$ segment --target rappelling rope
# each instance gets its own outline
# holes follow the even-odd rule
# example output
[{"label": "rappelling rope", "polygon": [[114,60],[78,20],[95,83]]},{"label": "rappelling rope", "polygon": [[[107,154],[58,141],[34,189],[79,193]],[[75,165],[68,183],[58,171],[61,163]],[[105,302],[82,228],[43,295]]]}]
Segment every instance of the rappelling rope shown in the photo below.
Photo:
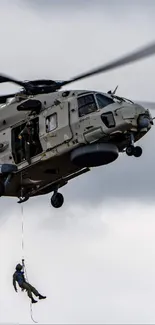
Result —
[{"label": "rappelling rope", "polygon": [[[24,255],[24,212],[23,203],[19,203],[21,204],[21,228],[22,236],[21,241],[22,257],[22,262],[25,273],[26,281],[29,282],[28,279],[27,271],[26,269]],[[32,302],[30,302],[30,314],[31,318],[34,323],[38,323],[38,322],[34,320],[33,315]],[[21,175],[20,179],[21,185],[20,183],[21,187],[21,200],[23,195],[22,190],[22,179],[23,177],[22,172],[21,170]],[[21,140],[21,144],[22,146],[22,142]],[[22,159],[21,160],[22,162]]]},{"label": "rappelling rope", "polygon": [[21,242],[22,256],[23,261],[24,259],[24,213],[22,203],[21,205],[21,212],[22,226],[22,237]]},{"label": "rappelling rope", "polygon": [[[24,269],[25,273],[26,281],[29,282],[28,279],[27,271],[26,269],[24,255],[24,212],[22,202],[21,204],[21,208],[22,224],[22,262]],[[30,302],[30,314],[31,318],[34,323],[38,323],[35,319],[34,321],[33,315],[32,302]]]}]

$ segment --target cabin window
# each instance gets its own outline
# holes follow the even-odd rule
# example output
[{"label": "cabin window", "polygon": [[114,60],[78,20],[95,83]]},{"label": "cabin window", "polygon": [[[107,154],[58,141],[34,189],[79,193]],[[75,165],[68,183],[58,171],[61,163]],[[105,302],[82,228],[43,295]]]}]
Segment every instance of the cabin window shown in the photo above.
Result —
[{"label": "cabin window", "polygon": [[99,108],[101,109],[109,105],[114,103],[113,99],[98,93],[97,95],[96,93],[96,97]]},{"label": "cabin window", "polygon": [[95,99],[93,94],[89,94],[89,95],[82,96],[77,99],[78,103],[78,107],[79,117],[81,117],[96,111],[97,109],[97,107]]},{"label": "cabin window", "polygon": [[114,117],[112,112],[108,112],[103,114],[102,113],[101,118],[103,122],[106,126],[106,127],[110,128],[115,127],[115,122]]},{"label": "cabin window", "polygon": [[56,129],[57,127],[57,113],[55,113],[51,115],[46,118],[46,132],[50,132]]}]

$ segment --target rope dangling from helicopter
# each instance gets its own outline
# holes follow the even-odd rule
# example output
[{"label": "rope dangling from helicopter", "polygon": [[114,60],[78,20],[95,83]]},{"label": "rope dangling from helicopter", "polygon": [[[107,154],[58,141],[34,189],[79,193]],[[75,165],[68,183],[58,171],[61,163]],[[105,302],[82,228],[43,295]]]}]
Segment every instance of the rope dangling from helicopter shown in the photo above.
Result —
[{"label": "rope dangling from helicopter", "polygon": [[[21,246],[22,252],[22,263],[23,269],[27,283],[28,282],[29,284],[27,272],[25,264],[24,253],[24,214],[23,203],[21,203],[21,226],[22,230],[21,228],[22,234]],[[38,322],[34,320],[33,315],[32,302],[30,302],[30,314],[31,318],[34,323],[38,323]],[[22,180],[22,171],[21,173],[21,182]],[[22,194],[21,192],[21,196],[22,198]],[[22,182],[21,183],[22,185]]]},{"label": "rope dangling from helicopter", "polygon": [[[25,264],[24,253],[24,209],[22,201],[21,204],[21,229],[22,235],[21,242],[22,258],[22,265],[25,276],[25,278],[27,282],[28,283],[29,283],[28,278],[27,272]],[[20,193],[22,199],[23,196],[23,191],[22,187],[23,175],[21,170],[20,185]],[[30,303],[30,316],[32,320],[34,323],[38,323],[38,322],[34,320],[33,316],[32,301]],[[22,140],[21,142],[21,147],[22,145]],[[22,162],[22,158],[21,156],[21,160]]]},{"label": "rope dangling from helicopter", "polygon": [[[14,282],[15,289],[17,292],[15,284],[16,280],[23,291],[26,290],[29,298],[31,299],[30,306],[30,312],[31,318],[34,323],[36,323],[38,322],[34,320],[33,315],[32,305],[33,303],[37,303],[37,300],[34,299],[32,293],[40,299],[38,300],[47,298],[46,297],[46,296],[41,295],[36,288],[29,283],[27,273],[25,264],[24,259],[24,218],[23,201],[21,201],[21,208],[22,226],[22,243],[21,241],[22,247],[22,265],[18,264],[16,267],[16,271],[14,277],[15,275]],[[21,200],[23,197],[23,175],[22,171],[21,169],[20,176],[20,190]],[[23,272],[21,271],[22,269],[23,267]]]}]

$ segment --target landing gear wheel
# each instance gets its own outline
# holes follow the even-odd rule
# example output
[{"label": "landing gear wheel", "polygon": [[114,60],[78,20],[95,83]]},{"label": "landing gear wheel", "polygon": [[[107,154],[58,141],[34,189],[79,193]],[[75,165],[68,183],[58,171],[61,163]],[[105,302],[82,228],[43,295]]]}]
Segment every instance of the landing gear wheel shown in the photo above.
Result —
[{"label": "landing gear wheel", "polygon": [[138,146],[137,145],[134,149],[134,151],[133,155],[136,157],[140,157],[142,154],[142,148]]},{"label": "landing gear wheel", "polygon": [[126,153],[128,156],[132,156],[134,153],[135,148],[133,147],[135,146],[131,145],[126,148]]},{"label": "landing gear wheel", "polygon": [[64,201],[64,198],[62,194],[60,193],[55,193],[51,198],[51,205],[55,208],[59,208],[63,205]]}]

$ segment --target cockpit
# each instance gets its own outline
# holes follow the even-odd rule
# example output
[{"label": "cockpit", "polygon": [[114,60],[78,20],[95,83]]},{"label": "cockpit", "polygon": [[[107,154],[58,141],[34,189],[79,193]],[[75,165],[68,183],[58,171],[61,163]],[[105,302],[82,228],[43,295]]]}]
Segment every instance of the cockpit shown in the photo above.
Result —
[{"label": "cockpit", "polygon": [[98,110],[99,109],[101,109],[117,102],[121,103],[122,102],[133,103],[133,102],[125,98],[117,96],[112,94],[94,93],[87,93],[83,94],[80,94],[77,99],[78,103],[78,107],[79,117],[81,117],[94,112]]},{"label": "cockpit", "polygon": [[81,117],[94,112],[109,105],[114,103],[114,101],[110,96],[106,96],[101,93],[88,93],[90,94],[81,95],[77,98],[78,104],[79,117]]}]

